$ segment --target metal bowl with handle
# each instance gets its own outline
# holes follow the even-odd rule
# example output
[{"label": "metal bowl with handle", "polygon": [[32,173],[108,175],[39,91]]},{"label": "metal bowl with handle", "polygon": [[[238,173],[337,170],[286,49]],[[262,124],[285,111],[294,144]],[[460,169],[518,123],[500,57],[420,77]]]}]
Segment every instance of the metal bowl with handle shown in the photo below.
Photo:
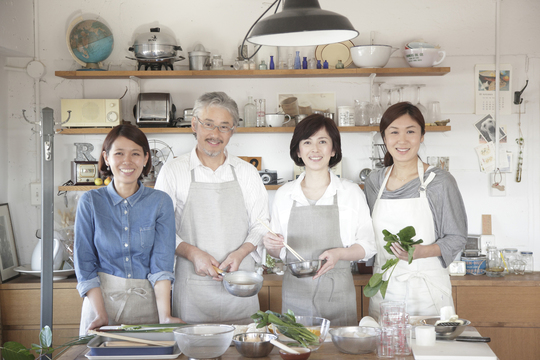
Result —
[{"label": "metal bowl with handle", "polygon": [[262,287],[263,283],[263,276],[255,272],[245,271],[236,271],[234,272],[223,272],[219,273],[223,276],[223,284],[225,288],[231,295],[241,297],[250,297],[258,294]]},{"label": "metal bowl with handle", "polygon": [[314,276],[321,267],[325,262],[327,260],[316,259],[310,260],[294,262],[286,264],[290,271],[292,275],[298,278],[309,277]]}]

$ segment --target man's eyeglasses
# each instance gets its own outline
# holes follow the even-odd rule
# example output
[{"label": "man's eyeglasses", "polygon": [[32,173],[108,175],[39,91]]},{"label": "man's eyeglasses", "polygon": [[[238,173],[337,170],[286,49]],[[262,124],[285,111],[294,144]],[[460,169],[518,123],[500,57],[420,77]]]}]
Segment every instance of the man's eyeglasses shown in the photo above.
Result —
[{"label": "man's eyeglasses", "polygon": [[219,131],[223,133],[231,132],[235,128],[234,126],[230,127],[226,125],[214,125],[214,123],[209,121],[202,121],[197,117],[198,122],[207,130],[212,131],[217,127]]}]

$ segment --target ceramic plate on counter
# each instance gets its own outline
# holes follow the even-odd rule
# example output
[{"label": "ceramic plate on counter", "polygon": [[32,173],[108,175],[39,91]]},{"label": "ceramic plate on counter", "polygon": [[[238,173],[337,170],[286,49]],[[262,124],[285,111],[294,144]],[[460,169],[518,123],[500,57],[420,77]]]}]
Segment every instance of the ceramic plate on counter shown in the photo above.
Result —
[{"label": "ceramic plate on counter", "polygon": [[321,60],[321,66],[325,60],[328,62],[330,68],[334,69],[339,59],[343,62],[344,66],[347,67],[352,63],[352,58],[350,52],[350,48],[355,45],[350,41],[345,41],[343,42],[317,46],[315,53],[316,60]]},{"label": "ceramic plate on counter", "polygon": [[[33,275],[37,277],[41,277],[41,271],[32,270],[30,264],[26,264],[26,265],[19,266],[13,269],[15,270],[15,271],[20,273],[29,275]],[[75,270],[73,269],[68,269],[64,270],[54,270],[53,273],[53,281],[58,280],[65,279],[69,276],[75,274]]]}]

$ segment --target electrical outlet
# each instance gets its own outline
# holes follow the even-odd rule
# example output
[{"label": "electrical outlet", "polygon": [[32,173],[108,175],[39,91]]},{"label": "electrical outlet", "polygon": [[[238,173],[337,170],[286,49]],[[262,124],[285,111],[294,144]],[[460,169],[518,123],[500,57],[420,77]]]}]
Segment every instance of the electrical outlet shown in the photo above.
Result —
[{"label": "electrical outlet", "polygon": [[30,186],[31,198],[30,196],[31,204],[31,205],[36,206],[41,206],[41,183],[31,183]]}]

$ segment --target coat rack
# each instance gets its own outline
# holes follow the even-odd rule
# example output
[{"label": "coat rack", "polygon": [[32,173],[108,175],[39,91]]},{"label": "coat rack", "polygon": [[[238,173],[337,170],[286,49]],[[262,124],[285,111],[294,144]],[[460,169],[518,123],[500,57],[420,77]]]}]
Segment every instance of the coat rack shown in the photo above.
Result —
[{"label": "coat rack", "polygon": [[52,109],[47,107],[42,109],[41,120],[32,122],[27,119],[25,115],[25,110],[22,110],[24,120],[31,124],[39,126],[39,133],[41,140],[41,190],[42,194],[41,205],[41,236],[42,240],[41,259],[41,308],[40,327],[41,329],[48,325],[52,330],[53,308],[53,248],[54,226],[54,139],[55,132],[54,126],[63,124],[70,120],[70,111],[67,120],[61,123],[55,123]]}]

